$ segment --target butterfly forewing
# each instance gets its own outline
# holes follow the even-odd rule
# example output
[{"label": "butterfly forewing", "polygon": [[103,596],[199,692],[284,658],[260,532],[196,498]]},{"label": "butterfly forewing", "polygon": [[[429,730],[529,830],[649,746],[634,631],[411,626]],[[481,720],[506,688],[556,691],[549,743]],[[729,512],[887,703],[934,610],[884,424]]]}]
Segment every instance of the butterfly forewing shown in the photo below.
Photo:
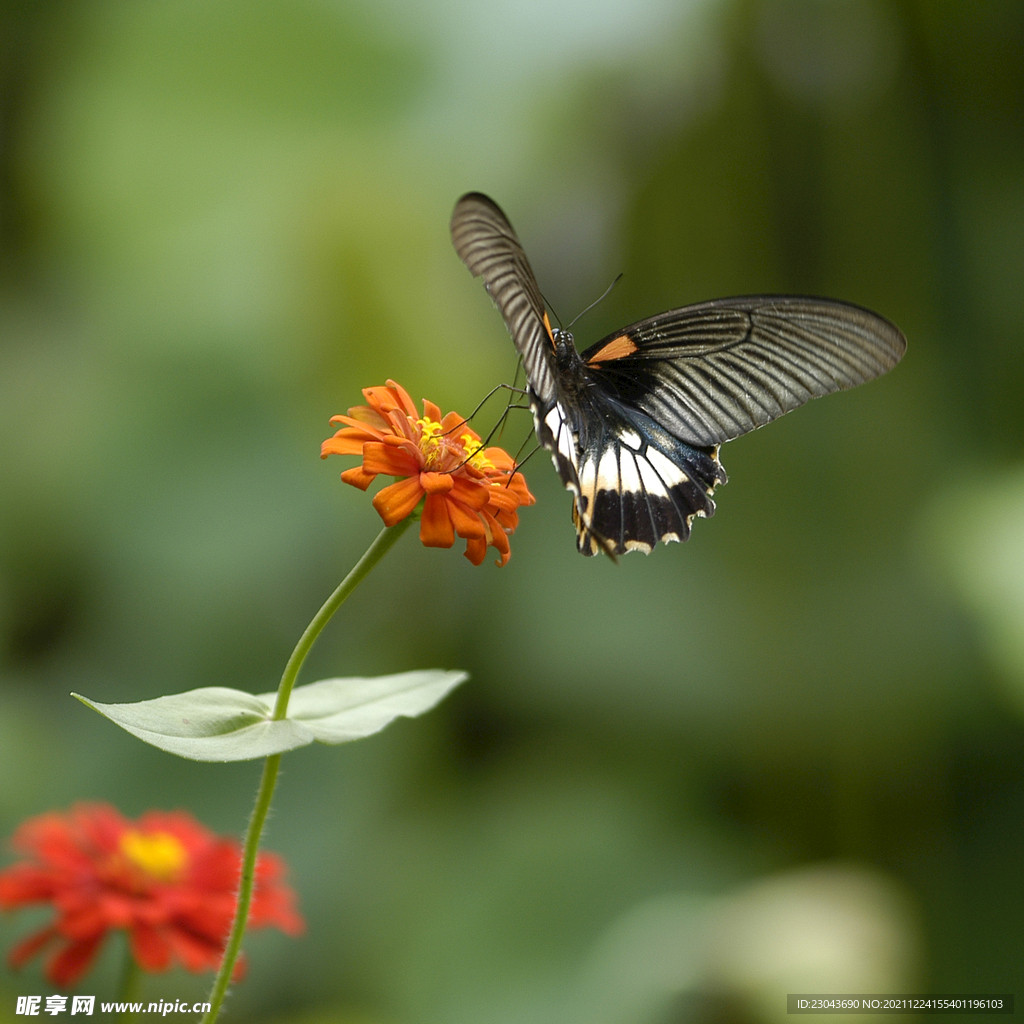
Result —
[{"label": "butterfly forewing", "polygon": [[717,300],[660,314],[616,332],[581,354],[594,378],[622,400],[644,411],[681,439],[698,446],[710,446],[730,440],[763,425],[814,398],[861,384],[888,371],[901,359],[907,345],[901,332],[889,321],[861,307],[835,300],[782,296],[752,296]]},{"label": "butterfly forewing", "polygon": [[456,251],[473,275],[482,277],[487,290],[502,316],[522,358],[530,387],[543,402],[553,401],[555,395],[555,380],[552,364],[552,340],[547,326],[544,303],[528,260],[510,223],[497,205],[481,193],[469,193],[461,198],[456,205],[451,220],[451,234]]}]

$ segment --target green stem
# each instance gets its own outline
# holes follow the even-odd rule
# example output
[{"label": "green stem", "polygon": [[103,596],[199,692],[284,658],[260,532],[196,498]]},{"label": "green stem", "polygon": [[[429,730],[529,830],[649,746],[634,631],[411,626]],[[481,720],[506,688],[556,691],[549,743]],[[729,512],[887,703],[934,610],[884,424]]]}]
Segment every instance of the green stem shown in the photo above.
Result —
[{"label": "green stem", "polygon": [[[202,1024],[212,1024],[217,1018],[223,1003],[244,935],[253,892],[258,851],[263,827],[270,808],[279,770],[281,754],[266,757],[260,785],[244,841],[242,867],[236,912],[223,958],[210,995],[211,1009],[202,1017]],[[342,582],[316,614],[300,638],[285,667],[279,687],[273,720],[285,719],[290,695],[301,667],[314,642],[340,606],[414,520],[409,516],[394,526],[384,528]]]},{"label": "green stem", "polygon": [[[136,1000],[140,988],[141,972],[132,954],[129,936],[125,934],[125,958],[123,966],[119,991],[119,1001],[123,1003],[129,1003]],[[127,1021],[132,1014],[128,1011],[124,1011],[119,1018]]]},{"label": "green stem", "polygon": [[271,804],[282,755],[276,754],[266,758],[256,801],[247,830],[243,852],[242,868],[236,912],[223,958],[210,995],[211,1008],[202,1019],[202,1024],[213,1024],[222,1006],[243,939],[254,886],[255,869],[262,830]]},{"label": "green stem", "polygon": [[284,669],[272,718],[277,721],[285,718],[289,699],[301,666],[320,633],[341,605],[383,556],[395,543],[413,521],[410,516],[391,527],[384,527],[361,558],[316,614],[300,638]]}]

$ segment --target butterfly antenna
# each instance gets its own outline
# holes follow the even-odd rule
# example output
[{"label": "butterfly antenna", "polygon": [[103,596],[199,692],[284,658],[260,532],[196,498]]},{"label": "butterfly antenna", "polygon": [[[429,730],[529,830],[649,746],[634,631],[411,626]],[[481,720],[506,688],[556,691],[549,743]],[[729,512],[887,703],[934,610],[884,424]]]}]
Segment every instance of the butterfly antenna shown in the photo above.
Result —
[{"label": "butterfly antenna", "polygon": [[605,299],[621,279],[624,275],[620,272],[602,294],[575,317],[565,330],[569,331],[576,322],[584,315]]},{"label": "butterfly antenna", "polygon": [[442,436],[446,436],[451,433],[465,426],[476,417],[488,400],[492,397],[499,391],[506,390],[510,392],[509,403],[505,410],[511,407],[511,394],[526,395],[525,390],[506,384],[499,384],[492,389],[481,401],[469,416],[464,418],[447,430]]},{"label": "butterfly antenna", "polygon": [[561,319],[546,296],[541,291],[541,296],[546,308],[556,320],[560,330],[561,326]]},{"label": "butterfly antenna", "polygon": [[[529,405],[514,404],[510,401],[501,415],[490,431],[486,438],[481,441],[477,451],[480,451],[490,444],[500,426],[503,430],[503,425],[511,410],[525,410],[529,411]],[[505,388],[510,390],[510,392],[518,392],[519,389],[513,389],[508,385],[503,384],[492,390],[491,395],[500,388]],[[456,466],[454,469],[458,469],[465,465],[471,460],[472,456],[469,456]],[[468,422],[464,419],[461,423],[452,428],[445,433],[451,433],[451,430],[459,429]]]},{"label": "butterfly antenna", "polygon": [[518,385],[520,374],[524,372],[523,359],[520,354],[517,358],[516,369],[514,374],[512,387],[518,390],[523,390],[518,388]]},{"label": "butterfly antenna", "polygon": [[[513,393],[510,389],[507,395],[507,399],[505,409],[499,420],[500,428],[497,439],[499,443],[503,437],[509,410],[511,409],[513,401]],[[520,362],[517,362],[516,370],[511,387],[515,387],[518,382],[518,377]]]},{"label": "butterfly antenna", "polygon": [[527,437],[516,454],[513,468],[510,472],[509,477],[504,486],[509,487],[514,477],[536,452],[542,447],[538,444],[520,461],[519,456],[523,449],[529,441],[529,437]]},{"label": "butterfly antenna", "polygon": [[512,410],[519,410],[528,409],[528,406],[520,405],[514,405],[510,403],[506,408],[487,436],[481,443],[481,447],[488,445],[493,439],[500,426],[503,430],[503,424],[508,417],[508,413]]}]

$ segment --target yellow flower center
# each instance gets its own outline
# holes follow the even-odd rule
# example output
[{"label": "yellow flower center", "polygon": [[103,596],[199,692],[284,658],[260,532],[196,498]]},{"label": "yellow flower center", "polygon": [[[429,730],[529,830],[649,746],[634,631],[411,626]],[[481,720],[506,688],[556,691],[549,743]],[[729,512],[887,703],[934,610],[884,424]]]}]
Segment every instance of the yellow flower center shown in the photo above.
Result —
[{"label": "yellow flower center", "polygon": [[121,837],[120,846],[123,853],[130,861],[151,876],[162,881],[171,881],[180,874],[187,861],[187,851],[181,842],[174,836],[165,832],[145,833],[135,830],[129,830]]},{"label": "yellow flower center", "polygon": [[493,464],[485,455],[482,443],[473,439],[471,435],[464,433],[462,439],[467,461],[478,469],[485,472],[495,468]]},{"label": "yellow flower center", "polygon": [[425,417],[416,421],[421,433],[419,444],[428,470],[442,472],[452,472],[460,465],[467,462],[483,472],[494,469],[493,465],[484,453],[483,445],[466,432],[457,442],[449,432],[442,434],[442,424]]},{"label": "yellow flower center", "polygon": [[443,458],[445,447],[445,439],[441,433],[441,424],[425,417],[417,420],[417,424],[421,429],[421,435],[419,445],[424,455],[427,467],[431,469],[439,468],[438,463]]}]

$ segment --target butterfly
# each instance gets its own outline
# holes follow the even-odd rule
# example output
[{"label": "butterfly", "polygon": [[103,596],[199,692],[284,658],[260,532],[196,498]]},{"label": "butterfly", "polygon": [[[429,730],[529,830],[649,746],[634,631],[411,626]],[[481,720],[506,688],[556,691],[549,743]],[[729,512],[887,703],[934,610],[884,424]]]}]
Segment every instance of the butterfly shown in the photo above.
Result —
[{"label": "butterfly", "polygon": [[455,250],[474,276],[482,277],[522,359],[536,435],[574,499],[573,514],[579,551],[585,555],[650,552],[660,543],[687,540],[693,519],[714,514],[714,488],[728,479],[719,459],[719,445],[766,424],[816,397],[856,386],[892,370],[906,351],[906,338],[894,324],[867,309],[836,300],[798,296],[759,295],[717,299],[664,312],[618,330],[579,354],[570,332],[552,327],[529,261],[507,217],[490,197],[470,192],[457,201],[450,225]]}]

